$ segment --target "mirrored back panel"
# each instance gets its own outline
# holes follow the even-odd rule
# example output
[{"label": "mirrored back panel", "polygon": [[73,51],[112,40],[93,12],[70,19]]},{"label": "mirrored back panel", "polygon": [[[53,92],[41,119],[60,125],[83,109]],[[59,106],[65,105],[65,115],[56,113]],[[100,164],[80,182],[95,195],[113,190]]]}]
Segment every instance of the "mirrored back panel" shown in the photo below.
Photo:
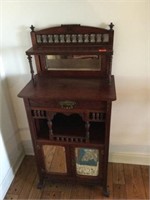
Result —
[{"label": "mirrored back panel", "polygon": [[101,69],[101,55],[47,55],[46,58],[46,70],[55,70],[68,71],[66,70],[73,71],[100,71]]}]

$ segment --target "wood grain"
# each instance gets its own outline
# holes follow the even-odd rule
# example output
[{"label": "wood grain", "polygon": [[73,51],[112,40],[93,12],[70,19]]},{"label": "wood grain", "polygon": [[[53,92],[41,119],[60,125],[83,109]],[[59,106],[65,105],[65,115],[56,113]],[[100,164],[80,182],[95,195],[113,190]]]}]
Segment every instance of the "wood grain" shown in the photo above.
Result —
[{"label": "wood grain", "polygon": [[31,188],[31,191],[30,191],[28,199],[40,199],[42,194],[42,190],[37,189],[37,187],[36,187],[38,183],[38,174],[35,179]]},{"label": "wood grain", "polygon": [[142,175],[140,166],[136,165],[126,165],[128,164],[124,165],[124,169],[126,185],[127,194],[127,198],[132,199],[146,199],[145,191]]},{"label": "wood grain", "polygon": [[143,180],[145,190],[146,198],[149,199],[150,199],[150,186],[149,188],[150,184],[150,173],[149,175],[150,171],[150,167],[148,166],[140,166],[141,168]]},{"label": "wood grain", "polygon": [[113,163],[109,163],[108,170],[108,182],[110,194],[109,198],[103,196],[102,192],[102,188],[98,185],[88,185],[80,184],[69,182],[65,182],[65,184],[62,182],[46,181],[44,188],[40,190],[36,188],[38,181],[38,177],[34,157],[32,156],[26,156],[17,173],[4,199],[149,199],[149,167],[147,166],[133,165]]},{"label": "wood grain", "polygon": [[23,162],[20,167],[17,173],[16,174],[15,178],[12,183],[8,191],[9,194],[18,195],[21,193],[23,187],[27,176],[30,170],[30,166],[34,165],[35,161],[34,162],[34,157],[32,156],[26,156],[23,161]]},{"label": "wood grain", "polygon": [[30,169],[26,178],[24,182],[23,188],[22,189],[18,197],[18,199],[27,199],[29,195],[33,184],[36,177],[37,173],[35,162],[31,165],[29,165]]}]

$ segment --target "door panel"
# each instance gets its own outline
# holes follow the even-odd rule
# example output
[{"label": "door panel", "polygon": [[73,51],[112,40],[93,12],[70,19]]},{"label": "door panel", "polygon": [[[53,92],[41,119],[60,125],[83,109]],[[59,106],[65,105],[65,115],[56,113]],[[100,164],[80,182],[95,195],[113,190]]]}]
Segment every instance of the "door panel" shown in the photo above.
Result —
[{"label": "door panel", "polygon": [[99,174],[99,151],[98,149],[78,147],[76,148],[75,149],[75,157],[76,173],[77,175],[92,176],[98,176]]},{"label": "door panel", "polygon": [[44,158],[45,168],[48,173],[55,172],[53,173],[57,173],[66,174],[67,173],[66,156],[66,154],[65,147],[61,146],[49,145],[43,145],[43,150]]}]

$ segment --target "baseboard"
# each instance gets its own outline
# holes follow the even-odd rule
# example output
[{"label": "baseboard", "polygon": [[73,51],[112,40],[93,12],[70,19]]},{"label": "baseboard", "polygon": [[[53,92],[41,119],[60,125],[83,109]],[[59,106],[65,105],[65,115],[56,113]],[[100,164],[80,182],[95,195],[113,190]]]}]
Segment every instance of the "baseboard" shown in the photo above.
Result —
[{"label": "baseboard", "polygon": [[34,152],[32,142],[31,140],[24,140],[22,141],[24,149],[26,155],[34,155]]},{"label": "baseboard", "polygon": [[0,199],[4,199],[5,196],[14,178],[17,171],[20,166],[20,163],[21,165],[23,159],[25,155],[24,152],[22,152],[19,157],[13,165],[12,163],[12,166],[8,171],[0,186],[1,195],[0,193]]},{"label": "baseboard", "polygon": [[[109,162],[120,163],[133,164],[146,165],[150,165],[150,154],[132,152],[119,152],[119,148],[118,147],[118,152],[114,152],[110,151],[109,156]],[[23,140],[23,144],[25,151],[26,155],[34,155],[33,147],[32,146],[32,142],[29,140],[25,140],[24,142]],[[125,147],[124,150],[125,151]],[[133,147],[134,149],[134,146]]]},{"label": "baseboard", "polygon": [[109,162],[118,163],[132,164],[145,165],[150,165],[150,155],[148,154],[132,153],[126,152],[128,153],[124,152],[110,152],[109,157]]}]

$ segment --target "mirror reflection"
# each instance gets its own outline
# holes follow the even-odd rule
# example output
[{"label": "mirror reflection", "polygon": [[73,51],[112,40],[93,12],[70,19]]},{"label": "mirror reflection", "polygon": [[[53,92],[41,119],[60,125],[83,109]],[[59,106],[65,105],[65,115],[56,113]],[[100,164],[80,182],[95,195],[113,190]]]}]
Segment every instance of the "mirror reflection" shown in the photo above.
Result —
[{"label": "mirror reflection", "polygon": [[101,56],[99,55],[47,55],[46,58],[46,69],[49,70],[67,70],[84,71],[100,71],[101,67]]},{"label": "mirror reflection", "polygon": [[67,173],[66,161],[65,148],[61,146],[49,145],[43,145],[43,150],[45,166],[46,171],[50,173],[50,172],[61,173]]},{"label": "mirror reflection", "polygon": [[84,148],[75,148],[76,165],[76,171],[78,175],[83,175],[94,176],[98,176],[99,172],[99,153],[98,149]]}]

